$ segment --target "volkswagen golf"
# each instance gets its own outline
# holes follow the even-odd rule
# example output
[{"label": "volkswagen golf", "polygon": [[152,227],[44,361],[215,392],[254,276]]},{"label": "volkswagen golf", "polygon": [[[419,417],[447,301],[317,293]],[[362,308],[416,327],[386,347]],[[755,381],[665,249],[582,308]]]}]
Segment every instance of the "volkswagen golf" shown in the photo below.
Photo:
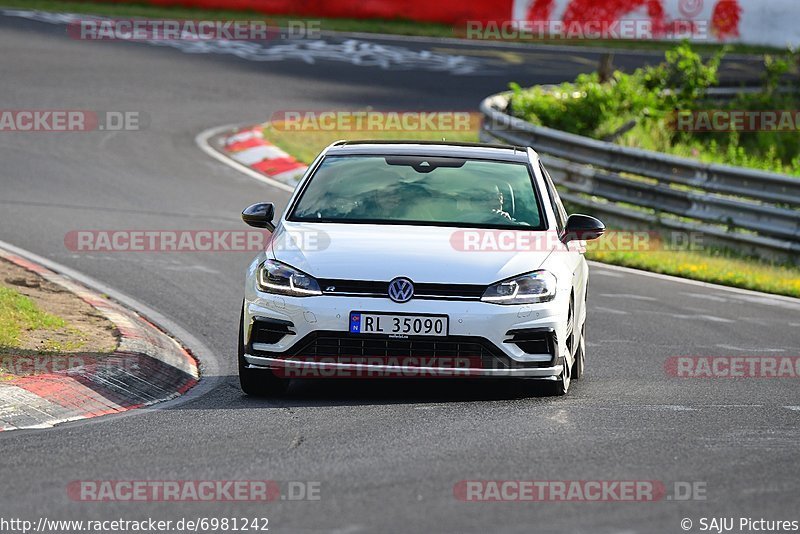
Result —
[{"label": "volkswagen golf", "polygon": [[488,144],[403,142],[339,141],[326,148],[310,166],[293,193],[282,216],[276,222],[273,203],[263,202],[247,207],[241,215],[247,224],[272,231],[270,243],[248,268],[239,331],[239,376],[244,393],[262,396],[283,394],[292,378],[463,377],[500,377],[525,379],[548,394],[563,395],[584,372],[588,266],[583,256],[586,240],[599,238],[606,229],[598,219],[578,213],[568,216],[552,180],[534,149]]}]

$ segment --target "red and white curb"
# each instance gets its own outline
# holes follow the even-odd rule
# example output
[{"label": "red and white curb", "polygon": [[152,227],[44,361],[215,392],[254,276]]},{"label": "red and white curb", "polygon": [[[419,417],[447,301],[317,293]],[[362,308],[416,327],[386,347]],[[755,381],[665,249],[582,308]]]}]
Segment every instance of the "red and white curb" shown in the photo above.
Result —
[{"label": "red and white curb", "polygon": [[0,248],[0,257],[10,261],[73,293],[92,306],[115,325],[120,333],[120,343],[114,353],[80,367],[21,377],[0,383],[0,431],[7,430],[50,427],[60,423],[111,414],[151,405],[180,396],[199,382],[199,371],[197,362],[183,346],[143,317],[90,289],[37,263]]},{"label": "red and white curb", "polygon": [[240,128],[232,135],[225,136],[221,140],[221,150],[232,159],[243,165],[272,179],[291,186],[296,185],[308,167],[299,162],[293,157],[263,138],[263,125],[258,125]]}]

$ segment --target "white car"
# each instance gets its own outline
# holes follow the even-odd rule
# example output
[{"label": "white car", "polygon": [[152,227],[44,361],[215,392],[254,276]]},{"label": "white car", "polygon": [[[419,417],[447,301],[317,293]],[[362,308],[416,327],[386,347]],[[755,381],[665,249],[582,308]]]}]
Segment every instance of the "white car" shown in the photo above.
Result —
[{"label": "white car", "polygon": [[242,390],[251,395],[283,394],[291,378],[462,377],[484,376],[534,379],[548,394],[561,395],[584,373],[587,264],[583,256],[585,240],[602,236],[606,227],[594,217],[567,214],[550,177],[533,149],[494,145],[455,143],[339,141],[326,148],[309,167],[277,224],[273,223],[274,207],[271,203],[254,204],[241,213],[246,224],[273,231],[270,246],[253,261],[248,270],[239,333],[239,371]]}]

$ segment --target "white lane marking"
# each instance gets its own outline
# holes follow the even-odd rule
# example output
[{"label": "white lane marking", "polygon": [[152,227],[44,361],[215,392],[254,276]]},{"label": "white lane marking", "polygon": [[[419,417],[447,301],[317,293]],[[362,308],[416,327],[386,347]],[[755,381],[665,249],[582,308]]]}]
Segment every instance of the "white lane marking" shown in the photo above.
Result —
[{"label": "white lane marking", "polygon": [[599,276],[603,276],[615,278],[624,278],[623,274],[612,272],[600,271],[592,274]]},{"label": "white lane marking", "polygon": [[590,311],[600,311],[606,313],[618,315],[628,315],[628,312],[611,308],[596,306],[590,308]]},{"label": "white lane marking", "polygon": [[[641,345],[641,341],[633,339],[604,339],[602,340],[595,340],[594,343],[586,341],[589,346],[597,346],[601,344],[624,344]],[[675,349],[675,343],[657,343],[651,340],[647,343],[650,348],[664,348],[674,352]],[[716,347],[709,345],[692,345],[689,350],[693,351],[696,353],[706,353]]]},{"label": "white lane marking", "polygon": [[715,347],[722,348],[728,350],[756,353],[761,352],[786,352],[786,349],[780,349],[756,348],[737,347],[737,346],[721,344],[716,344]]},{"label": "white lane marking", "polygon": [[688,315],[674,314],[675,318],[698,319],[702,319],[714,322],[727,323],[733,323],[737,321],[728,319],[710,315],[705,314],[695,315]]},{"label": "white lane marking", "polygon": [[622,409],[631,410],[654,411],[695,412],[711,409],[773,409],[779,407],[795,411],[800,411],[800,406],[782,406],[758,404],[712,404],[684,405],[634,404],[604,404],[602,405],[580,401],[576,402],[564,400],[564,408],[574,408],[604,410],[618,410]]},{"label": "white lane marking", "polygon": [[757,404],[711,404],[707,407],[716,408],[763,408],[765,405]]},{"label": "white lane marking", "polygon": [[[753,324],[761,326],[769,326],[769,323],[774,321],[757,318],[740,316],[739,321],[741,322]],[[783,325],[783,320],[777,320],[773,322],[778,322]]]},{"label": "white lane marking", "polygon": [[205,153],[211,157],[259,181],[281,190],[292,193],[295,188],[261,174],[221,153],[210,146],[209,139],[226,131],[233,130],[243,125],[225,125],[219,127],[211,128],[200,133],[195,138],[195,144]]},{"label": "white lane marking", "polygon": [[721,297],[713,295],[707,294],[699,294],[687,292],[682,292],[683,295],[688,296],[694,298],[724,303],[724,302],[728,302],[728,299]]},{"label": "white lane marking", "polygon": [[365,531],[365,527],[361,525],[350,525],[343,527],[339,528],[329,531],[333,534],[353,534]]},{"label": "white lane marking", "polygon": [[765,295],[760,294],[758,295],[739,295],[733,296],[734,299],[745,302],[755,304],[759,304],[771,306],[779,306],[782,304],[779,302],[774,302],[770,300],[771,296]]},{"label": "white lane marking", "polygon": [[738,288],[725,286],[658,273],[654,273],[625,267],[601,263],[594,261],[589,261],[589,264],[593,267],[629,274],[659,279],[664,281],[697,286],[729,293],[752,297],[758,297],[762,299],[774,301],[772,304],[782,303],[792,308],[800,310],[800,299],[781,295],[776,295]]},{"label": "white lane marking", "polygon": [[639,295],[622,293],[602,293],[597,295],[601,297],[612,298],[622,298],[634,300],[647,301],[658,301],[658,299],[651,297]]},{"label": "white lane marking", "polygon": [[197,273],[206,274],[217,276],[225,276],[222,272],[212,268],[202,265],[196,264],[191,265],[166,265],[160,268],[166,271],[174,271],[183,272],[192,271]]},{"label": "white lane marking", "polygon": [[679,412],[698,411],[708,406],[703,405],[691,407],[692,406],[678,405],[650,405],[644,404],[640,405],[628,404],[620,404],[616,405],[599,406],[595,405],[590,407],[605,409],[638,409],[650,411],[672,411]]},{"label": "white lane marking", "polygon": [[673,313],[654,310],[638,310],[637,313],[644,313],[664,316],[678,319],[691,320],[695,320],[699,319],[722,323],[733,323],[737,321],[706,314],[687,314]]},{"label": "white lane marking", "polygon": [[784,406],[784,408],[785,408],[792,411],[800,411],[800,406]]},{"label": "white lane marking", "polygon": [[443,403],[437,403],[433,404],[419,405],[414,407],[415,410],[429,410],[442,408],[447,406],[447,404]]},{"label": "white lane marking", "polygon": [[[175,259],[151,258],[140,256],[137,262],[137,264],[167,271],[191,271],[218,276],[222,276],[222,272],[206,266],[195,263],[193,259],[183,258],[183,261]],[[65,254],[55,256],[60,257],[93,261],[99,261],[104,263],[115,262],[129,262],[126,258],[109,254],[103,255]]]}]

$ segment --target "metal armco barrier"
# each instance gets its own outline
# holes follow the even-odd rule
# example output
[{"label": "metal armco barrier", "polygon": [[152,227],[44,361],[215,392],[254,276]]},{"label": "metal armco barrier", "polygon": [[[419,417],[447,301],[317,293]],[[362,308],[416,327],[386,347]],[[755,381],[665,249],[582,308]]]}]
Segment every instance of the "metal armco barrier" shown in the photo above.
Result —
[{"label": "metal armco barrier", "polygon": [[480,107],[483,118],[480,134],[483,141],[533,147],[537,151],[556,182],[567,190],[562,196],[568,201],[608,216],[625,224],[653,226],[676,230],[703,232],[712,241],[748,254],[800,263],[800,178],[742,168],[706,163],[659,153],[625,147],[532,124],[508,114],[508,94],[500,94],[485,98]]}]

